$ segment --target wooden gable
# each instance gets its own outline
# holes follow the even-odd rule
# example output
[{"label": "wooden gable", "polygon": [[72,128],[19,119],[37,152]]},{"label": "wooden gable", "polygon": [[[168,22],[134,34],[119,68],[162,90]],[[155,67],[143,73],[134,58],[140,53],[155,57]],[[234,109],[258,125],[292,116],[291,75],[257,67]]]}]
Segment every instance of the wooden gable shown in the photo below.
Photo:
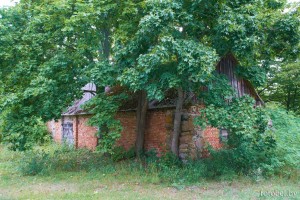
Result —
[{"label": "wooden gable", "polygon": [[229,80],[230,84],[235,90],[237,92],[237,96],[240,97],[245,95],[249,95],[253,97],[256,101],[256,105],[263,105],[264,103],[258,94],[253,86],[249,81],[237,76],[235,73],[235,70],[238,64],[238,62],[233,55],[229,54],[221,59],[219,63],[218,63],[216,67],[216,71],[220,74],[224,74]]}]

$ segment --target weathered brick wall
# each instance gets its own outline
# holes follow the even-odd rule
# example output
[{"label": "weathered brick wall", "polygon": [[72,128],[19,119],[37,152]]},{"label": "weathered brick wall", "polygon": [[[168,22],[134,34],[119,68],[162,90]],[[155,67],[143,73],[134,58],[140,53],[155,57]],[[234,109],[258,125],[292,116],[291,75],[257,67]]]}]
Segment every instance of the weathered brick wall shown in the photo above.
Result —
[{"label": "weathered brick wall", "polygon": [[[185,111],[182,118],[182,128],[179,140],[179,156],[184,159],[189,156],[193,158],[198,158],[201,156],[207,156],[207,151],[203,148],[208,144],[217,149],[223,147],[219,139],[219,129],[209,127],[204,130],[194,126],[193,119],[198,115],[190,109]],[[155,149],[160,152],[164,152],[170,149],[172,135],[174,110],[150,110],[147,114],[147,120],[145,136],[145,142],[144,146],[146,150]],[[68,117],[69,121],[73,122],[73,127],[74,143],[77,148],[87,148],[93,150],[97,146],[98,140],[96,136],[97,128],[86,125],[90,116],[86,115],[81,115],[79,116],[74,116]],[[118,112],[116,118],[119,119],[123,127],[120,139],[117,142],[117,146],[122,146],[127,150],[134,147],[136,138],[136,113],[133,111],[129,111],[125,112]],[[62,131],[61,120],[57,121],[51,121],[47,123],[48,130],[51,132],[53,137],[56,142],[62,142]]]},{"label": "weathered brick wall", "polygon": [[164,152],[169,148],[170,144],[170,137],[172,129],[172,119],[173,111],[167,110],[154,110],[149,112],[148,111],[146,128],[145,135],[145,142],[144,146],[146,150],[155,149],[159,151],[157,152]]},{"label": "weathered brick wall", "polygon": [[[77,125],[76,129],[75,127],[73,134],[78,135],[77,142],[77,147],[80,148],[87,148],[92,150],[96,148],[98,141],[97,136],[96,138],[97,128],[95,127],[89,126],[87,123],[90,116],[86,116],[82,115],[77,117],[73,117],[73,124]],[[78,132],[75,131],[79,130],[78,131]]]},{"label": "weathered brick wall", "polygon": [[116,118],[121,122],[123,128],[120,139],[117,142],[117,146],[121,146],[128,150],[135,145],[136,135],[136,113],[132,111],[127,111],[129,112],[120,112],[118,113]]},{"label": "weathered brick wall", "polygon": [[220,134],[220,130],[216,128],[212,127],[209,127],[205,129],[203,133],[203,138],[204,142],[208,143],[210,145],[215,149],[220,149],[222,146],[222,142],[221,144],[219,136]]},{"label": "weathered brick wall", "polygon": [[198,127],[193,124],[194,118],[199,115],[199,109],[204,106],[199,106],[195,107],[191,107],[189,110],[185,110],[182,119],[180,139],[179,146],[179,157],[183,159],[190,157],[193,159],[203,157],[207,157],[208,153],[206,147],[208,145],[212,146],[213,148],[218,149],[222,147],[222,143],[220,142],[219,135],[219,129],[211,127],[207,127],[204,131],[199,127]]},{"label": "weathered brick wall", "polygon": [[[173,111],[163,110],[155,110],[147,112],[147,122],[145,136],[145,149],[155,149],[161,152],[166,151],[169,145],[170,141],[170,135],[172,127],[172,115]],[[64,117],[64,121],[69,121],[73,123],[73,127],[74,143],[76,147],[81,148],[95,149],[97,145],[97,139],[96,135],[97,131],[97,128],[89,126],[87,122],[90,116],[86,115],[76,116]],[[133,110],[132,112],[118,112],[116,118],[119,119],[123,127],[123,130],[121,134],[121,138],[117,142],[117,146],[123,146],[127,150],[134,147],[136,138],[136,114]],[[52,121],[48,122],[47,125],[48,129],[52,134],[54,141],[61,143],[62,139],[62,120],[56,121],[58,122]]]},{"label": "weathered brick wall", "polygon": [[93,127],[87,125],[87,122],[90,117],[91,116],[80,115],[82,116],[70,116],[66,117],[66,116],[61,119],[56,122],[53,120],[46,123],[48,130],[51,134],[55,142],[62,143],[62,126],[63,121],[66,122],[70,122],[73,123],[73,131],[74,143],[75,147],[82,148],[94,149],[97,145],[97,139],[96,135],[97,129]]},{"label": "weathered brick wall", "polygon": [[62,129],[61,124],[62,123],[61,120],[55,121],[56,120],[51,120],[53,121],[50,121],[46,123],[48,131],[50,132],[55,142],[61,143],[62,139],[62,135],[61,133]]},{"label": "weathered brick wall", "polygon": [[[169,140],[170,136],[170,121],[172,124],[172,115],[172,111],[164,110],[151,110],[153,111],[148,111],[147,116],[147,121],[144,141],[145,141],[144,147],[148,150],[151,149],[155,149],[161,152],[166,150],[168,145],[167,144]],[[134,147],[136,138],[136,114],[133,110],[133,112],[119,112],[116,119],[119,119],[123,127],[123,130],[121,134],[121,138],[117,142],[117,146],[123,146],[127,150]]]}]

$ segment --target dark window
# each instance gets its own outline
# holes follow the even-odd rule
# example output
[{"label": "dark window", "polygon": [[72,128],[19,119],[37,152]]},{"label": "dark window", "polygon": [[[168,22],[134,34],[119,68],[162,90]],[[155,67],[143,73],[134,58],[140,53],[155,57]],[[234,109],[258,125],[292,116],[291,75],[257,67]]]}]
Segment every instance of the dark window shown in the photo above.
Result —
[{"label": "dark window", "polygon": [[222,128],[221,130],[220,128],[220,136],[219,137],[221,142],[227,142],[228,138],[228,131],[227,130]]}]

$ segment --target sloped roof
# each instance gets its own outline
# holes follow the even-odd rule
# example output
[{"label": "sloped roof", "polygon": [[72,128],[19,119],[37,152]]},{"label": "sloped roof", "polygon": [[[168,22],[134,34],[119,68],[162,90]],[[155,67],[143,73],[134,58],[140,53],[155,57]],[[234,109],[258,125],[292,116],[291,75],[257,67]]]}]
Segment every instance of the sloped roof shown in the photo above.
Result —
[{"label": "sloped roof", "polygon": [[88,83],[88,84],[84,86],[81,90],[83,91],[83,95],[81,99],[75,101],[72,106],[70,106],[67,110],[67,111],[62,114],[64,116],[75,115],[90,114],[82,109],[82,105],[83,105],[88,101],[94,97],[96,93],[96,85],[92,83]]},{"label": "sloped roof", "polygon": [[[237,67],[238,62],[233,55],[229,54],[221,59],[217,65],[216,70],[219,74],[223,74],[227,76],[230,82],[230,84],[236,91],[238,96],[240,97],[247,94],[253,97],[256,101],[256,105],[263,105],[264,103],[258,94],[253,86],[249,81],[242,78],[236,76],[234,72],[236,65]],[[82,88],[83,94],[82,98],[75,101],[73,105],[68,108],[62,115],[66,116],[75,115],[80,115],[91,114],[82,109],[82,105],[91,99],[96,95],[96,84],[90,83]],[[175,90],[170,90],[162,101],[154,100],[150,101],[148,105],[148,109],[174,108],[176,104],[177,94]],[[120,108],[120,111],[126,111],[135,110],[137,106],[137,97],[135,94],[131,94],[129,99],[124,100],[123,104]],[[185,99],[185,105],[196,104],[200,101],[193,92],[186,92]],[[114,89],[112,88],[105,88],[105,93]]]},{"label": "sloped roof", "polygon": [[222,74],[226,75],[230,82],[229,83],[235,90],[237,93],[237,97],[241,97],[245,95],[249,95],[253,97],[256,101],[256,105],[263,105],[264,103],[260,96],[259,95],[256,91],[253,85],[247,80],[241,77],[238,77],[235,73],[236,66],[238,65],[238,61],[236,59],[232,54],[228,54],[228,55],[223,57],[219,62],[216,67],[216,71],[220,74]]}]

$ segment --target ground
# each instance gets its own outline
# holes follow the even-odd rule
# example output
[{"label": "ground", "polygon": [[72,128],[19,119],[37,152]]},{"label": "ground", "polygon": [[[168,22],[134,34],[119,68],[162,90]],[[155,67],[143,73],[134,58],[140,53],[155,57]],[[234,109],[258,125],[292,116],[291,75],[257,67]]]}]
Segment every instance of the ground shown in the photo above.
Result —
[{"label": "ground", "polygon": [[54,173],[50,175],[25,176],[21,175],[17,168],[18,164],[15,158],[16,153],[8,155],[4,150],[0,148],[0,199],[39,199],[37,200],[46,199],[118,199],[174,199],[300,199],[300,185],[298,181],[292,179],[288,180],[286,179],[274,178],[267,180],[255,180],[244,178],[238,178],[232,181],[202,181],[195,185],[185,186],[159,183],[156,177],[144,177],[140,175],[133,175],[128,169],[128,174],[124,173],[104,174],[96,171],[92,172],[64,172]]}]

